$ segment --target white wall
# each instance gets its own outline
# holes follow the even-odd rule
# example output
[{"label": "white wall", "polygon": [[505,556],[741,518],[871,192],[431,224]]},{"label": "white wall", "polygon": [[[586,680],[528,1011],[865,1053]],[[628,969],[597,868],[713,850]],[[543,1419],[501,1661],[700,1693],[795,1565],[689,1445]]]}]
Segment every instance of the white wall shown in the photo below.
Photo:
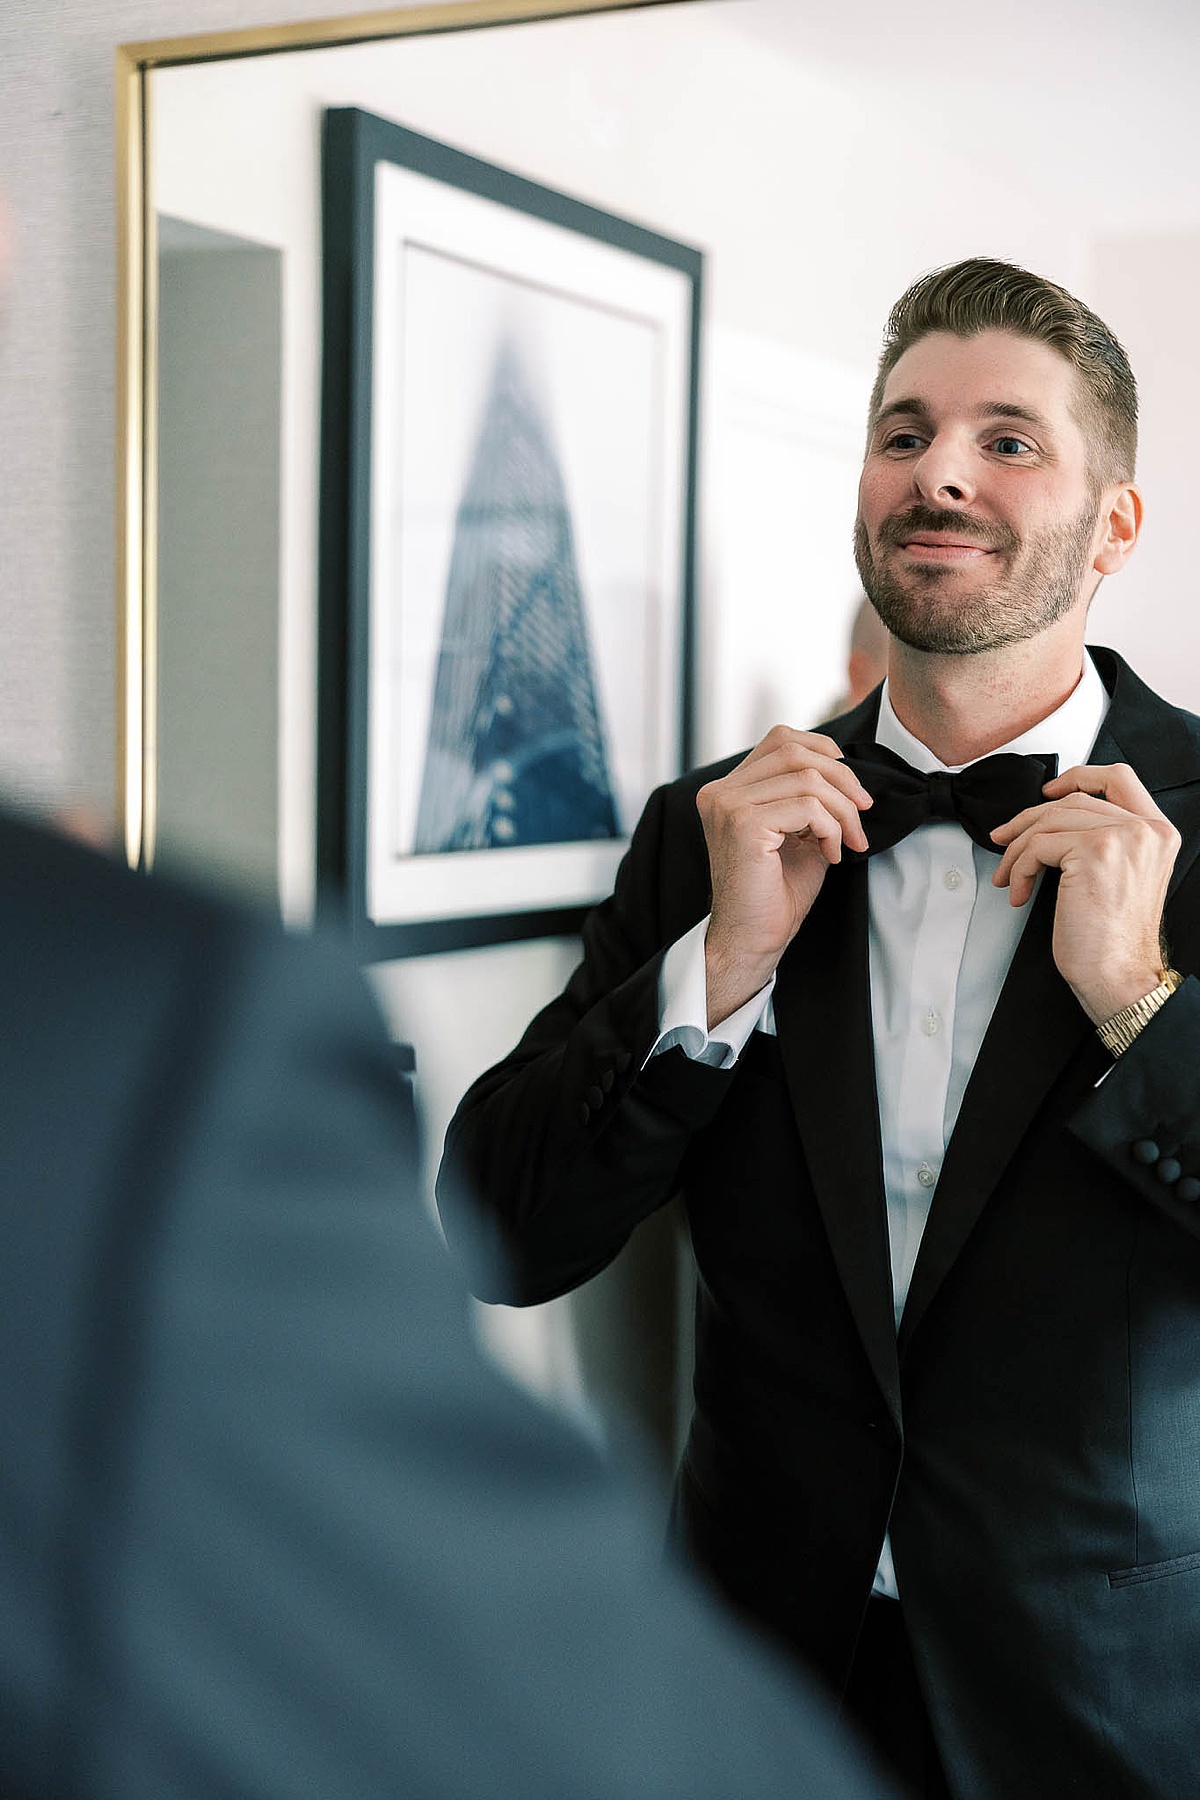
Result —
[{"label": "white wall", "polygon": [[1103,585],[1093,607],[1089,635],[1120,650],[1154,688],[1176,703],[1200,712],[1200,585],[1196,546],[1196,523],[1200,501],[1200,449],[1194,423],[1200,415],[1200,336],[1196,320],[1196,296],[1200,288],[1200,230],[1155,235],[1133,234],[1101,236],[1092,247],[1092,290],[1097,308],[1127,347],[1141,390],[1141,446],[1138,472],[1146,503],[1146,521],[1136,555],[1120,579]]}]

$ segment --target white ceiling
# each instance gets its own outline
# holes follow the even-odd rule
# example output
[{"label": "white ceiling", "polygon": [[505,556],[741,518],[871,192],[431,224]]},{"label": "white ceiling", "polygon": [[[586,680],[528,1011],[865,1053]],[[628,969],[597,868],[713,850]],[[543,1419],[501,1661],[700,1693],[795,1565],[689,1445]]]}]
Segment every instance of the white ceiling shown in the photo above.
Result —
[{"label": "white ceiling", "polygon": [[[723,14],[727,25],[810,68],[820,66],[878,106],[900,137],[908,128],[943,140],[948,155],[1009,167],[1018,183],[1035,189],[1050,179],[1089,233],[1167,232],[1200,228],[1200,4],[1195,0],[1003,0],[1003,4],[947,4],[945,0],[701,0]],[[881,205],[920,207],[925,195],[891,192],[881,170]]]}]

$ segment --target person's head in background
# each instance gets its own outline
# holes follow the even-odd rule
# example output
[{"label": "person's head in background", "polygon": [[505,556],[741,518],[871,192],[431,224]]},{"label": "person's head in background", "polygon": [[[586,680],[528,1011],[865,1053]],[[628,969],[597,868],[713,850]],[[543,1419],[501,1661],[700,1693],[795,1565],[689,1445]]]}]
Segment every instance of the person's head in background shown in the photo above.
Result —
[{"label": "person's head in background", "polygon": [[864,593],[857,607],[852,622],[847,654],[846,693],[837,710],[846,711],[858,705],[886,677],[889,635],[873,605]]}]

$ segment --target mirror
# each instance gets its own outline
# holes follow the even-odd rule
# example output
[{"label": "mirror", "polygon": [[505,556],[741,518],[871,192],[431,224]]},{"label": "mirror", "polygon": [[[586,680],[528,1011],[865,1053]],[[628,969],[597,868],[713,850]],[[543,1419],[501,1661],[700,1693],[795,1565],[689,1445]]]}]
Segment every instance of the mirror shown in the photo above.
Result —
[{"label": "mirror", "polygon": [[[1167,0],[1147,5],[1134,58],[1121,19],[1069,0],[1050,17],[1030,0],[949,31],[930,0],[897,15],[881,0],[842,10],[799,7],[791,0],[481,0],[123,49],[119,64],[121,507],[123,790],[127,852],[136,863],[168,848],[278,898],[287,919],[304,923],[314,901],[320,363],[320,147],[323,110],[351,104],[704,251],[694,750],[700,760],[739,749],[778,717],[806,725],[830,709],[844,685],[846,637],[858,590],[849,546],[866,398],[887,308],[920,270],[970,254],[1003,254],[1065,283],[1103,314],[1126,342],[1143,388],[1143,475],[1152,523],[1132,568],[1096,602],[1094,636],[1119,648],[1171,700],[1200,706],[1200,620],[1178,581],[1191,562],[1190,396],[1200,383],[1189,305],[1200,275],[1200,117],[1187,90],[1197,29]],[[571,945],[544,943],[392,965],[377,978],[416,1046],[431,1143],[471,1075],[503,1051],[572,961]],[[464,1008],[474,1024],[469,1045],[445,1022]]]}]

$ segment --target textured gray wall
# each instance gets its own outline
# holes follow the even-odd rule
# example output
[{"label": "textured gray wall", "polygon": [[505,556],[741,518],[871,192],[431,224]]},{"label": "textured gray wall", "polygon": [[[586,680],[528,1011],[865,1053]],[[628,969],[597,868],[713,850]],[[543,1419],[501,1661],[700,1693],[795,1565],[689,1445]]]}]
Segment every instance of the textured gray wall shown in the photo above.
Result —
[{"label": "textured gray wall", "polygon": [[12,225],[13,265],[0,327],[0,783],[30,797],[110,806],[114,789],[114,374],[115,350],[114,54],[117,44],[291,19],[322,18],[363,11],[363,0],[263,0],[254,8],[235,0],[0,0],[0,184]]}]

